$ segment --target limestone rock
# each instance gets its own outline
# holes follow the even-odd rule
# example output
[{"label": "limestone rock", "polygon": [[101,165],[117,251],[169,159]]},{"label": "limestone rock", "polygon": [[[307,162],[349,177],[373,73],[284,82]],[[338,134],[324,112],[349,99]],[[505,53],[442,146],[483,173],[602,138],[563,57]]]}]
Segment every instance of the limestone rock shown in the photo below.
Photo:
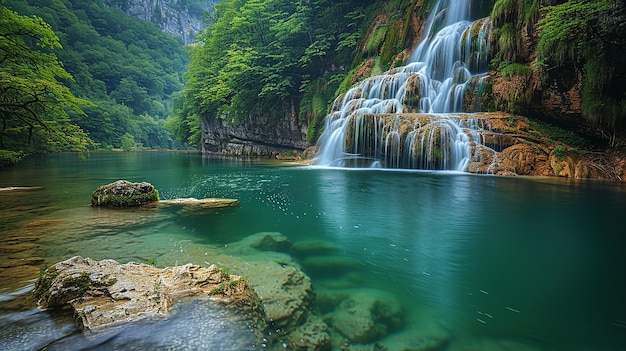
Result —
[{"label": "limestone rock", "polygon": [[264,251],[287,252],[292,245],[291,241],[287,237],[280,233],[276,232],[261,232],[243,239],[240,244],[246,245],[256,250]]},{"label": "limestone rock", "polygon": [[291,243],[286,236],[279,233],[263,232],[252,235],[245,239],[228,245],[226,251],[242,258],[245,262],[239,267],[234,268],[235,271],[248,277],[250,285],[260,298],[264,308],[266,321],[270,324],[272,333],[268,338],[269,343],[281,349],[304,351],[327,350],[330,344],[330,331],[328,327],[315,312],[315,295],[311,280],[301,269],[291,256],[283,252],[289,250]]},{"label": "limestone rock", "polygon": [[320,273],[338,275],[354,270],[362,266],[361,262],[354,258],[342,256],[330,255],[332,256],[313,256],[305,258],[302,262],[303,267],[310,273]]},{"label": "limestone rock", "polygon": [[75,312],[76,323],[79,327],[91,329],[118,323],[138,320],[147,317],[166,314],[175,299],[190,296],[200,299],[218,299],[233,306],[256,322],[261,321],[262,311],[257,295],[250,289],[246,280],[238,276],[228,274],[214,265],[206,268],[190,264],[161,269],[145,264],[131,262],[124,265],[112,260],[97,261],[77,256],[51,266],[37,282],[34,290],[40,308],[72,308]]},{"label": "limestone rock", "polygon": [[159,205],[183,205],[194,206],[202,208],[206,208],[227,207],[239,205],[239,201],[235,199],[211,198],[195,199],[197,198],[176,198],[178,199],[159,200]]},{"label": "limestone rock", "polygon": [[158,203],[159,207],[173,207],[179,210],[175,213],[180,216],[191,216],[205,213],[213,210],[239,206],[239,201],[236,199],[214,198],[205,198],[201,199],[191,198],[176,198],[178,199],[160,200]]},{"label": "limestone rock", "polygon": [[297,242],[292,245],[290,249],[290,253],[295,256],[301,257],[312,256],[331,253],[335,252],[339,249],[337,246],[327,241],[314,239],[310,239]]},{"label": "limestone rock", "polygon": [[398,301],[395,296],[387,292],[372,289],[366,290],[359,289],[355,291],[338,305],[331,319],[333,328],[343,335],[352,343],[367,343],[375,340],[400,327],[402,322],[402,312]]},{"label": "limestone rock", "polygon": [[124,180],[118,180],[116,182],[99,187],[92,193],[91,206],[120,207],[135,207],[159,201],[159,196],[157,191],[152,184],[146,182],[134,183]]}]

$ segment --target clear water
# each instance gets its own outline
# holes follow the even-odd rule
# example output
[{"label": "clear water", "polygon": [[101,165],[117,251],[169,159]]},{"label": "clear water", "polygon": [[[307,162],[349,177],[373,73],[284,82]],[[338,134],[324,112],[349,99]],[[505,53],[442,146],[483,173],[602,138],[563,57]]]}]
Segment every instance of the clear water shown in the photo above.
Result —
[{"label": "clear water", "polygon": [[[16,167],[0,170],[0,186],[40,186],[44,189],[0,192],[0,350],[36,350],[50,344],[51,349],[154,349],[180,337],[178,331],[202,337],[206,346],[185,345],[184,349],[219,349],[225,340],[250,338],[250,331],[227,319],[214,318],[224,333],[193,329],[194,314],[184,313],[185,318],[129,326],[125,331],[99,337],[87,337],[76,332],[67,317],[37,311],[27,292],[40,267],[77,255],[100,259],[111,258],[124,262],[157,259],[159,267],[190,262],[203,265],[212,258],[204,254],[257,232],[274,231],[286,235],[293,242],[316,238],[338,246],[339,255],[357,264],[330,270],[305,268],[319,293],[332,288],[379,289],[393,293],[403,305],[405,327],[409,332],[432,325],[442,326],[451,336],[446,350],[506,350],[496,339],[520,343],[533,350],[626,350],[626,238],[622,220],[626,204],[626,187],[621,184],[544,178],[508,178],[449,172],[402,171],[300,167],[281,167],[260,161],[204,158],[194,153],[94,153],[82,158],[75,154],[64,154],[29,160]],[[158,189],[162,198],[193,197],[223,197],[240,199],[240,207],[201,214],[145,210],[115,211],[90,208],[90,194],[97,186],[117,180],[148,181]],[[5,250],[7,239],[34,234],[39,237],[28,250],[16,253]],[[21,256],[42,258],[33,271],[16,274],[6,263]],[[142,340],[156,333],[163,336],[148,343]]]}]

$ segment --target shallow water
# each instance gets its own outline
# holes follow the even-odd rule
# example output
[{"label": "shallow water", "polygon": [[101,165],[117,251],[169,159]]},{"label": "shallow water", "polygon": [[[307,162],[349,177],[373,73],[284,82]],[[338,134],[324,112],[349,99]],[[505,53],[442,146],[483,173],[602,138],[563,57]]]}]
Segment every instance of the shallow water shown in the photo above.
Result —
[{"label": "shallow water", "polygon": [[[403,306],[405,330],[414,331],[442,328],[451,336],[445,350],[507,350],[502,342],[519,343],[532,350],[626,350],[626,238],[621,221],[626,205],[626,187],[621,184],[544,178],[512,178],[433,172],[331,169],[307,167],[279,167],[259,161],[205,158],[193,153],[94,153],[81,157],[73,153],[28,160],[15,168],[0,170],[0,186],[40,186],[44,189],[0,191],[0,331],[0,349],[10,349],[18,339],[43,340],[25,344],[25,349],[36,350],[50,343],[58,349],[88,349],[94,345],[76,335],[68,319],[36,311],[27,288],[42,267],[78,255],[99,259],[112,258],[122,262],[156,260],[159,267],[190,262],[203,265],[212,262],[210,253],[257,232],[281,232],[294,243],[316,238],[336,247],[334,252],[321,251],[311,257],[298,257],[320,297],[332,289],[376,289],[393,293]],[[240,199],[240,207],[203,213],[188,213],[179,209],[114,211],[89,207],[91,192],[99,186],[119,179],[151,182],[159,191],[162,198],[195,197],[220,197]],[[133,331],[97,339],[105,348],[149,349],[156,345],[138,342],[137,335],[151,335],[158,329],[167,340],[180,340],[179,336],[163,333],[168,329],[183,330],[185,321],[173,320],[128,328]],[[228,328],[228,334],[196,332],[214,346],[225,340],[249,335],[246,328]],[[30,258],[32,269],[12,269],[13,261]],[[188,325],[199,318],[185,314]],[[17,241],[20,246],[6,246],[10,240]],[[189,344],[180,349],[202,349]],[[11,330],[7,325],[26,325]]]}]

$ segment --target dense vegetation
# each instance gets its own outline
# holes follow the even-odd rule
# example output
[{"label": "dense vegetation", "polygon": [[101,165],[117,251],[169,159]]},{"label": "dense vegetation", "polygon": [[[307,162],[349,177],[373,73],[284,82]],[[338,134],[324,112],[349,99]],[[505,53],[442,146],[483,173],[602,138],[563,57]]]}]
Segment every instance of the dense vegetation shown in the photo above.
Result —
[{"label": "dense vegetation", "polygon": [[175,110],[175,124],[182,127],[176,136],[198,143],[199,118],[212,118],[223,115],[232,124],[240,123],[253,108],[263,108],[269,110],[287,103],[300,109],[302,118],[307,118],[311,127],[311,139],[315,136],[316,121],[325,115],[327,105],[345,76],[345,72],[350,66],[366,14],[374,12],[366,9],[375,1],[349,0],[336,1],[324,0],[299,1],[281,0],[226,0],[216,5],[214,24],[208,27],[199,37],[199,44],[191,54],[192,59],[185,77],[186,83],[184,97]]},{"label": "dense vegetation", "polygon": [[538,23],[541,30],[537,53],[540,64],[570,67],[575,66],[582,66],[583,76],[583,112],[586,117],[597,124],[613,146],[617,143],[617,131],[626,129],[626,88],[623,81],[626,76],[626,6],[622,0],[571,0],[560,4],[544,8],[545,16]]},{"label": "dense vegetation", "polygon": [[[182,74],[185,69],[187,57],[183,51],[181,42],[163,33],[151,23],[130,18],[119,9],[107,8],[101,1],[67,0],[31,0],[27,1],[7,0],[3,4],[22,15],[37,16],[45,21],[58,36],[60,44],[51,49],[50,54],[54,54],[73,78],[61,75],[59,82],[69,87],[73,95],[92,102],[82,107],[83,113],[69,112],[71,120],[85,131],[94,142],[90,148],[169,148],[174,146],[171,136],[163,127],[166,118],[170,115],[172,107],[172,95],[182,89]],[[39,149],[38,143],[30,143],[33,152],[48,151]]]},{"label": "dense vegetation", "polygon": [[[579,72],[582,76],[582,114],[610,145],[616,146],[619,142],[618,134],[626,132],[626,86],[622,83],[626,73],[626,7],[622,0],[497,0],[493,7],[492,17],[494,22],[495,49],[492,68],[504,74],[509,73],[530,76],[532,69],[539,69],[544,87],[557,80],[573,80]],[[523,110],[528,101],[519,100],[509,105],[514,110]],[[523,35],[532,37],[538,35],[538,41],[523,42]],[[570,120],[570,127],[576,125],[578,121]]]},{"label": "dense vegetation", "polygon": [[77,150],[86,149],[88,137],[78,127],[71,123],[68,112],[72,110],[75,115],[82,114],[81,107],[88,106],[87,101],[76,98],[67,87],[62,84],[61,80],[71,81],[73,77],[65,71],[52,50],[60,47],[59,40],[50,27],[40,18],[22,16],[4,7],[0,8],[0,165],[16,162],[35,145],[45,151],[58,151],[68,149]]}]

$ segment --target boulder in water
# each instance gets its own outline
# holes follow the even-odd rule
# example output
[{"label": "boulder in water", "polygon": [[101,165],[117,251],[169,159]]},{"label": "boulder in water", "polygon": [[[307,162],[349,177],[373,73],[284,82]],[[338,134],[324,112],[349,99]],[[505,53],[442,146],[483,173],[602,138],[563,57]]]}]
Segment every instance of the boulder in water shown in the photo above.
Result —
[{"label": "boulder in water", "polygon": [[333,329],[347,338],[349,342],[354,343],[365,344],[376,340],[399,328],[402,324],[403,314],[399,303],[395,296],[390,293],[374,289],[360,289],[353,291],[346,290],[337,292],[339,299],[347,293],[350,293],[346,298],[342,300],[332,314],[331,321]]},{"label": "boulder in water", "polygon": [[146,182],[134,183],[124,180],[119,180],[113,183],[101,186],[92,193],[91,206],[117,207],[136,207],[159,201],[159,194],[152,184]]}]

